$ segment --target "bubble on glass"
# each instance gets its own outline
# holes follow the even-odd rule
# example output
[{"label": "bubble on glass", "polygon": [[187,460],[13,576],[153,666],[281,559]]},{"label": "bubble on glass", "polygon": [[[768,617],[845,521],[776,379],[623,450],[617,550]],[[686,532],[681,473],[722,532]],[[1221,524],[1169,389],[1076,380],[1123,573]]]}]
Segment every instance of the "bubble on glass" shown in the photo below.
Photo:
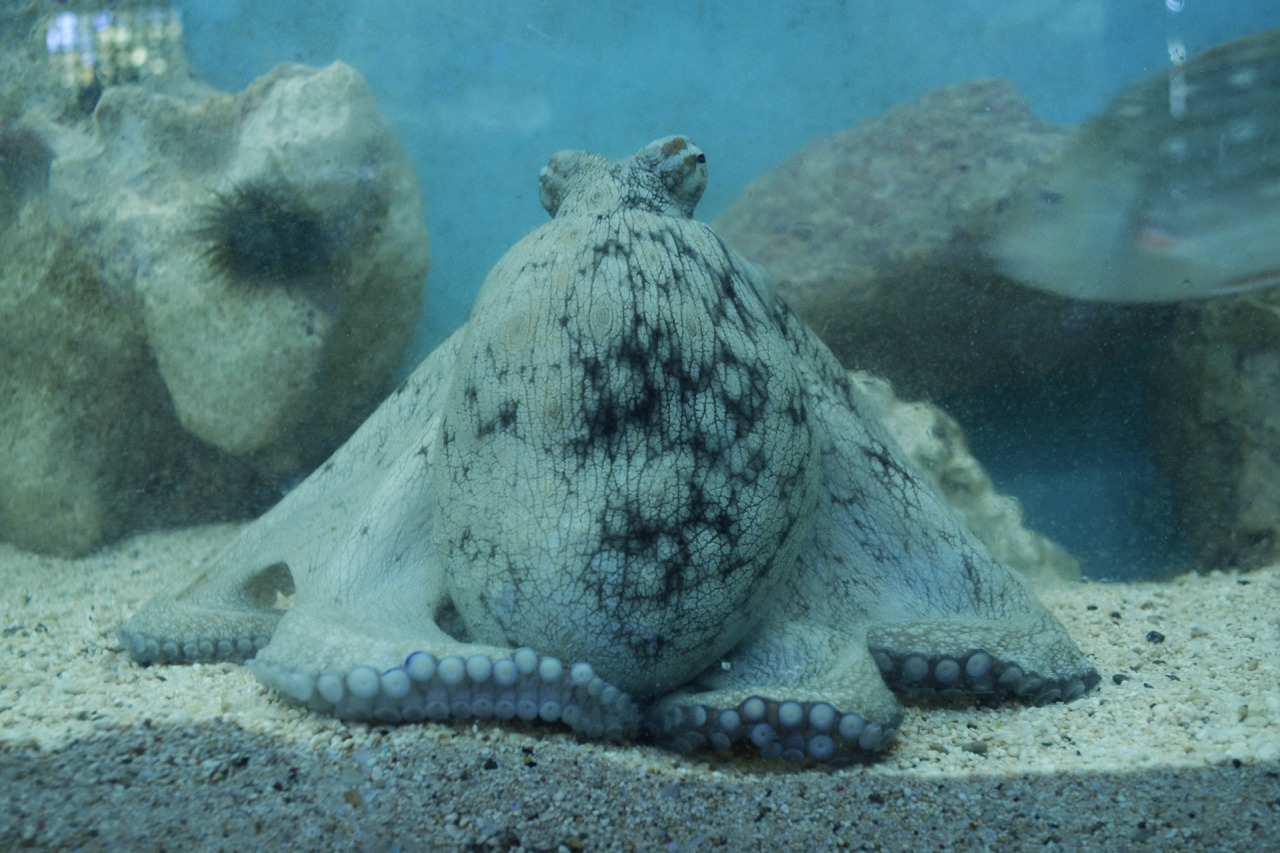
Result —
[{"label": "bubble on glass", "polygon": [[1185,0],[1165,0],[1166,7],[1170,12],[1175,13],[1181,12],[1185,4]]}]

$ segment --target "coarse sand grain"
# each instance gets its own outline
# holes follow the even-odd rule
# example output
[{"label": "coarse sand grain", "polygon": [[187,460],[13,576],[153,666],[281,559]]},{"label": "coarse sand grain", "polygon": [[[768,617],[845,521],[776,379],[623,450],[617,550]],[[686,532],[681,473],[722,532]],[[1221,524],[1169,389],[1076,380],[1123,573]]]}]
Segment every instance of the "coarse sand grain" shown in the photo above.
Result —
[{"label": "coarse sand grain", "polygon": [[647,746],[591,743],[556,728],[486,722],[394,727],[337,721],[291,706],[261,687],[244,667],[227,664],[141,668],[132,662],[116,640],[117,626],[157,590],[225,546],[238,528],[220,526],[139,536],[87,558],[61,561],[0,546],[0,604],[4,611],[0,706],[0,850],[708,851],[713,850],[1270,850],[1280,843],[1280,566],[1243,574],[1185,575],[1167,582],[1070,584],[1040,592],[1103,675],[1102,685],[1074,703],[1043,706],[910,705],[894,744],[877,762],[834,771],[710,755],[686,758]]}]

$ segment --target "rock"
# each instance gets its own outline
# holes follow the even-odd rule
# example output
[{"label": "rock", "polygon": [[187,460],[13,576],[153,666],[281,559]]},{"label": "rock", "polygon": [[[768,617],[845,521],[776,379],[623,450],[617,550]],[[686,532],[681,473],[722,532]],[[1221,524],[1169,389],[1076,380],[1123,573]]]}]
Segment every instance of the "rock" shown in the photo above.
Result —
[{"label": "rock", "polygon": [[1204,568],[1250,569],[1272,564],[1280,558],[1280,294],[1273,290],[1183,306],[1173,334],[1154,364],[1152,374],[1153,440],[1162,464],[1174,481],[1184,530],[1201,557]]},{"label": "rock", "polygon": [[1066,371],[1079,371],[1115,354],[1104,343],[1148,314],[1144,309],[1082,303],[1033,291],[1000,275],[983,247],[995,228],[998,208],[1028,171],[1058,155],[1069,131],[1036,118],[1020,93],[1006,80],[970,81],[937,90],[856,127],[814,142],[769,174],[754,181],[714,224],[719,234],[774,275],[780,293],[848,366],[886,376],[908,397],[931,396]]},{"label": "rock", "polygon": [[[189,78],[178,29],[161,27],[148,55],[165,62],[132,70],[98,67],[85,76],[76,56],[54,52],[57,27],[89,26],[59,4],[35,3],[30,14],[7,13],[0,20],[0,184],[0,435],[0,539],[34,550],[73,555],[140,528],[239,516],[257,510],[330,453],[384,397],[421,309],[429,248],[414,169],[358,72],[339,62],[321,70],[282,64],[237,95],[222,93]],[[142,38],[144,18],[124,3],[110,24]]]}]

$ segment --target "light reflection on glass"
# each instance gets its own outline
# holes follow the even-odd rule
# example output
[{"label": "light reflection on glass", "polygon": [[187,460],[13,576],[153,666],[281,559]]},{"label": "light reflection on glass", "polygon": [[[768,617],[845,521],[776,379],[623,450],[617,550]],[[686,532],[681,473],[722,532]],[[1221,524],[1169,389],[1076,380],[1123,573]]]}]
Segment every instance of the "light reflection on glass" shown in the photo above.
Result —
[{"label": "light reflection on glass", "polygon": [[174,58],[181,53],[182,26],[179,11],[169,8],[151,8],[142,10],[114,12],[105,10],[83,13],[64,12],[53,17],[46,27],[45,42],[54,69],[64,86],[82,88],[98,83],[105,86],[120,83],[136,82],[142,78],[163,75],[172,67]]}]

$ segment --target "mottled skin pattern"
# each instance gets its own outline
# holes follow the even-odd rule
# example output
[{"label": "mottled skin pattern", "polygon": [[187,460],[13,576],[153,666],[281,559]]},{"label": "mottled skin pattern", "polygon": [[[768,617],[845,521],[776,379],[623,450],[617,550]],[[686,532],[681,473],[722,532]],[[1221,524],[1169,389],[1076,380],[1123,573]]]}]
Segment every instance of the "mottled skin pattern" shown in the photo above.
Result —
[{"label": "mottled skin pattern", "polygon": [[518,243],[490,272],[466,326],[440,347],[335,456],[196,576],[161,593],[120,629],[123,642],[139,662],[245,659],[264,683],[317,710],[390,722],[475,717],[559,720],[591,736],[625,738],[644,734],[679,750],[749,745],[764,756],[841,763],[885,746],[899,722],[900,695],[1071,700],[1099,678],[1059,624],[1011,572],[995,562],[911,467],[824,345],[776,298],[765,276],[691,215],[706,182],[705,156],[685,138],[670,136],[616,162],[588,152],[560,152],[542,172],[541,198],[553,219]]}]

